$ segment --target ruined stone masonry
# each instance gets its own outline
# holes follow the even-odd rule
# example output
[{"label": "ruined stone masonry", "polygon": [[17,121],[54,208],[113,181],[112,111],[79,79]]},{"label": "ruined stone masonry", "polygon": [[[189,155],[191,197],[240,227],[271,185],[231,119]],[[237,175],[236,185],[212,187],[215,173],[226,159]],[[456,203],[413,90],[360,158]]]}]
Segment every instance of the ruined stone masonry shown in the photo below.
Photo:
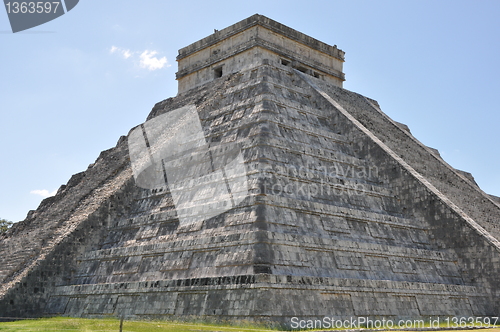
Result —
[{"label": "ruined stone masonry", "polygon": [[[420,143],[405,125],[393,121],[381,111],[376,101],[342,88],[344,52],[260,15],[255,15],[179,50],[178,95],[155,104],[144,125],[134,128],[127,137],[121,137],[115,147],[102,153],[86,171],[77,174],[0,239],[0,317],[35,317],[57,315],[85,317],[124,316],[131,318],[185,318],[193,316],[209,319],[252,320],[290,324],[290,318],[356,317],[423,318],[438,316],[498,316],[500,312],[500,199],[483,193],[470,174],[455,169],[442,160],[438,152]],[[245,165],[245,187],[226,181],[232,204],[219,214],[207,211],[215,194],[199,183],[196,177],[183,180],[181,188],[191,188],[188,204],[180,208],[176,184],[156,182],[141,187],[138,175],[148,164],[138,164],[130,149],[131,136],[146,134],[147,125],[164,115],[181,113],[179,108],[197,111],[208,153],[197,150],[170,162],[175,169],[198,170],[198,164],[184,167],[192,158],[201,160],[230,145],[238,146]],[[143,145],[156,153],[150,141]],[[183,217],[197,215],[196,222]],[[226,166],[224,178],[231,177]]]}]

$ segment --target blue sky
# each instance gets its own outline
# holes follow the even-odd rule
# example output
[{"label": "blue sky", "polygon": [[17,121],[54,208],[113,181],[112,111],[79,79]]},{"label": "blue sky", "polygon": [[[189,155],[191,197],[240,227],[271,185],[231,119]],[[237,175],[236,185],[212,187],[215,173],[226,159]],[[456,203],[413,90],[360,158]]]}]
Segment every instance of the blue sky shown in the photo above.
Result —
[{"label": "blue sky", "polygon": [[126,135],[130,128],[144,121],[154,104],[177,93],[175,56],[180,48],[256,13],[262,14],[329,44],[335,44],[346,52],[345,72],[346,76],[345,88],[377,100],[384,111],[395,120],[407,124],[414,135],[425,144],[440,150],[442,156],[452,166],[472,173],[485,192],[500,196],[500,159],[498,142],[500,74],[500,1],[426,1],[336,1],[255,1],[249,2],[221,1],[81,0],[73,10],[56,20],[23,32],[12,35],[6,12],[0,8],[0,186],[0,218],[16,221],[24,219],[28,210],[36,208],[42,199],[67,181],[72,174],[85,170],[98,156],[101,151],[113,147],[121,135]]}]

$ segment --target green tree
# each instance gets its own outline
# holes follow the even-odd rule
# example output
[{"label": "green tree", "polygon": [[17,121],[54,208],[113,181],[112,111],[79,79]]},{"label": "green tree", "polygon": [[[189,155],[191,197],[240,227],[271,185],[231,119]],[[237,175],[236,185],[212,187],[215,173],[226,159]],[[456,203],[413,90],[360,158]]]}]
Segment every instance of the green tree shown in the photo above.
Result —
[{"label": "green tree", "polygon": [[4,219],[0,219],[0,235],[6,233],[8,229],[12,226],[13,222]]}]

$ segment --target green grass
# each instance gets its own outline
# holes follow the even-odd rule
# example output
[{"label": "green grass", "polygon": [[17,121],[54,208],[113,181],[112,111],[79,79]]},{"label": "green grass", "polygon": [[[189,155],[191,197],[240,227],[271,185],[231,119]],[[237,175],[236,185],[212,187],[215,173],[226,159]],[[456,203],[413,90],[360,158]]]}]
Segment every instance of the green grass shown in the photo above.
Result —
[{"label": "green grass", "polygon": [[[13,322],[0,322],[0,332],[9,331],[82,331],[94,332],[101,331],[119,331],[120,320],[116,319],[89,319],[77,318],[57,317],[55,318],[26,320],[22,320]],[[225,332],[277,332],[277,330],[248,324],[239,326],[224,324],[198,323],[192,323],[165,321],[124,321],[123,331],[132,332]],[[485,330],[478,330],[486,332],[500,332],[500,328],[496,327]],[[442,323],[440,327],[446,327]]]},{"label": "green grass", "polygon": [[[56,318],[17,321],[13,322],[4,322],[0,323],[0,331],[76,331],[87,331],[91,332],[98,331],[119,331],[120,320],[116,319],[86,319],[76,318],[58,317]],[[124,321],[123,327],[123,331],[132,332],[201,332],[205,331],[210,332],[260,332],[277,331],[261,327],[248,325],[249,326],[236,326],[212,324],[171,322],[163,321]]]}]

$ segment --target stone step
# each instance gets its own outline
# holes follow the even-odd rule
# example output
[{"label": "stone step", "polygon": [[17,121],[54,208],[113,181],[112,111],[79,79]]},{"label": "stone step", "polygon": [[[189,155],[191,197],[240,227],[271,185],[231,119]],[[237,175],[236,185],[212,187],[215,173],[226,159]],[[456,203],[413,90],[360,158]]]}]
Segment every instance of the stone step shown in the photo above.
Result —
[{"label": "stone step", "polygon": [[[280,232],[279,227],[285,227],[286,231],[291,232],[299,229],[326,237],[338,239],[348,239],[366,242],[377,242],[407,246],[430,248],[429,224],[421,220],[405,218],[399,215],[351,208],[342,206],[274,196],[267,197],[249,198],[247,204],[228,212],[224,225],[229,226],[243,225],[255,221],[255,215],[251,206],[256,202],[265,206],[267,218],[266,222],[271,223],[276,231]],[[159,236],[161,241],[168,241],[176,236],[172,233],[178,229],[178,221],[174,210],[160,211],[131,218],[118,219],[111,224],[108,236],[102,245],[115,243],[121,246],[130,246],[136,244],[136,240],[145,240],[150,237]]]},{"label": "stone step", "polygon": [[[387,315],[393,317],[435,316],[461,315],[481,312],[488,295],[480,292],[473,286],[363,279],[329,278],[302,276],[257,274],[259,275],[237,275],[222,277],[195,278],[171,280],[151,280],[139,282],[131,282],[62,286],[56,288],[48,303],[49,313],[81,314],[97,316],[114,315],[134,315],[138,317],[146,317],[160,314],[167,315],[191,314],[196,315],[215,315],[207,309],[219,308],[216,314],[226,317],[251,317],[253,307],[261,308],[261,314],[268,312],[270,305],[285,321],[296,315],[297,302],[303,308],[311,308],[320,317],[343,317]],[[282,301],[295,293],[295,301]],[[246,294],[250,291],[256,293],[251,298]],[[280,296],[271,295],[278,291]],[[318,301],[324,304],[318,308]]]},{"label": "stone step", "polygon": [[392,212],[388,210],[375,210],[376,206],[372,209],[366,209],[344,206],[337,201],[331,200],[328,204],[324,203],[274,195],[262,197],[258,197],[261,203],[275,206],[311,214],[320,214],[339,215],[349,219],[370,222],[376,222],[404,228],[417,229],[430,229],[430,225],[425,220],[413,218],[408,218],[401,214]]},{"label": "stone step", "polygon": [[[357,241],[316,236],[300,235],[300,242],[297,242],[299,235],[295,234],[270,232],[268,236],[273,245],[282,245],[298,247],[309,250],[324,251],[342,251],[381,255],[389,257],[399,257],[425,260],[448,261],[456,261],[455,255],[449,251],[424,249],[416,247],[407,247],[378,243]],[[222,235],[213,235],[209,237],[203,237],[199,234],[191,237],[163,242],[148,243],[130,246],[96,250],[90,251],[78,257],[78,261],[89,260],[115,259],[129,256],[158,255],[173,252],[178,252],[180,247],[187,251],[207,250],[211,251],[226,247],[233,247],[251,245],[262,241],[257,239],[257,231],[244,234],[240,234],[236,232]]]},{"label": "stone step", "polygon": [[259,284],[284,288],[290,285],[306,288],[326,290],[328,286],[344,291],[367,291],[371,292],[375,290],[388,293],[396,293],[403,292],[409,295],[423,294],[430,295],[434,294],[441,295],[459,296],[488,295],[481,294],[476,286],[466,285],[455,285],[435,283],[405,282],[390,280],[382,280],[337,278],[306,276],[258,274],[254,275],[232,275],[220,277],[193,278],[173,280],[151,280],[135,282],[57,286],[57,296],[70,296],[77,293],[82,296],[94,294],[124,294],[136,292],[140,289],[150,289],[154,292],[162,292],[177,287],[194,287],[207,288],[211,285],[222,285],[233,286],[251,284]]},{"label": "stone step", "polygon": [[[298,141],[291,141],[280,136],[270,134],[270,138],[266,141],[266,145],[282,150],[288,153],[299,153],[303,155],[311,157],[328,164],[339,165],[346,165],[343,167],[358,168],[368,168],[374,166],[369,164],[365,160],[353,157],[352,153],[346,153],[342,151],[333,143],[328,146],[325,138],[325,144],[320,145],[316,144],[313,148],[310,143],[306,143]],[[349,173],[348,171],[343,173]]]},{"label": "stone step", "polygon": [[[464,283],[460,276],[456,255],[449,251],[422,249],[415,244],[413,248],[406,247],[410,242],[405,240],[400,246],[371,242],[364,242],[364,238],[356,238],[356,241],[332,237],[325,233],[314,235],[267,232],[267,241],[273,247],[274,257],[271,263],[273,273],[282,273],[361,278],[401,280],[460,284]],[[141,275],[172,275],[171,270],[188,270],[205,275],[214,275],[232,272],[224,265],[240,266],[239,270],[251,268],[253,257],[257,253],[252,248],[263,241],[262,233],[257,237],[257,232],[242,234],[236,233],[216,236],[207,232],[208,237],[187,235],[185,239],[174,239],[167,242],[127,246],[91,251],[78,258],[80,265],[75,282],[87,283],[86,276],[95,282],[123,281],[133,279],[131,275],[141,269]],[[200,252],[204,252],[202,268],[197,270],[200,261],[194,257]],[[302,220],[300,216],[293,217]],[[180,252],[177,248],[184,248]]]}]

